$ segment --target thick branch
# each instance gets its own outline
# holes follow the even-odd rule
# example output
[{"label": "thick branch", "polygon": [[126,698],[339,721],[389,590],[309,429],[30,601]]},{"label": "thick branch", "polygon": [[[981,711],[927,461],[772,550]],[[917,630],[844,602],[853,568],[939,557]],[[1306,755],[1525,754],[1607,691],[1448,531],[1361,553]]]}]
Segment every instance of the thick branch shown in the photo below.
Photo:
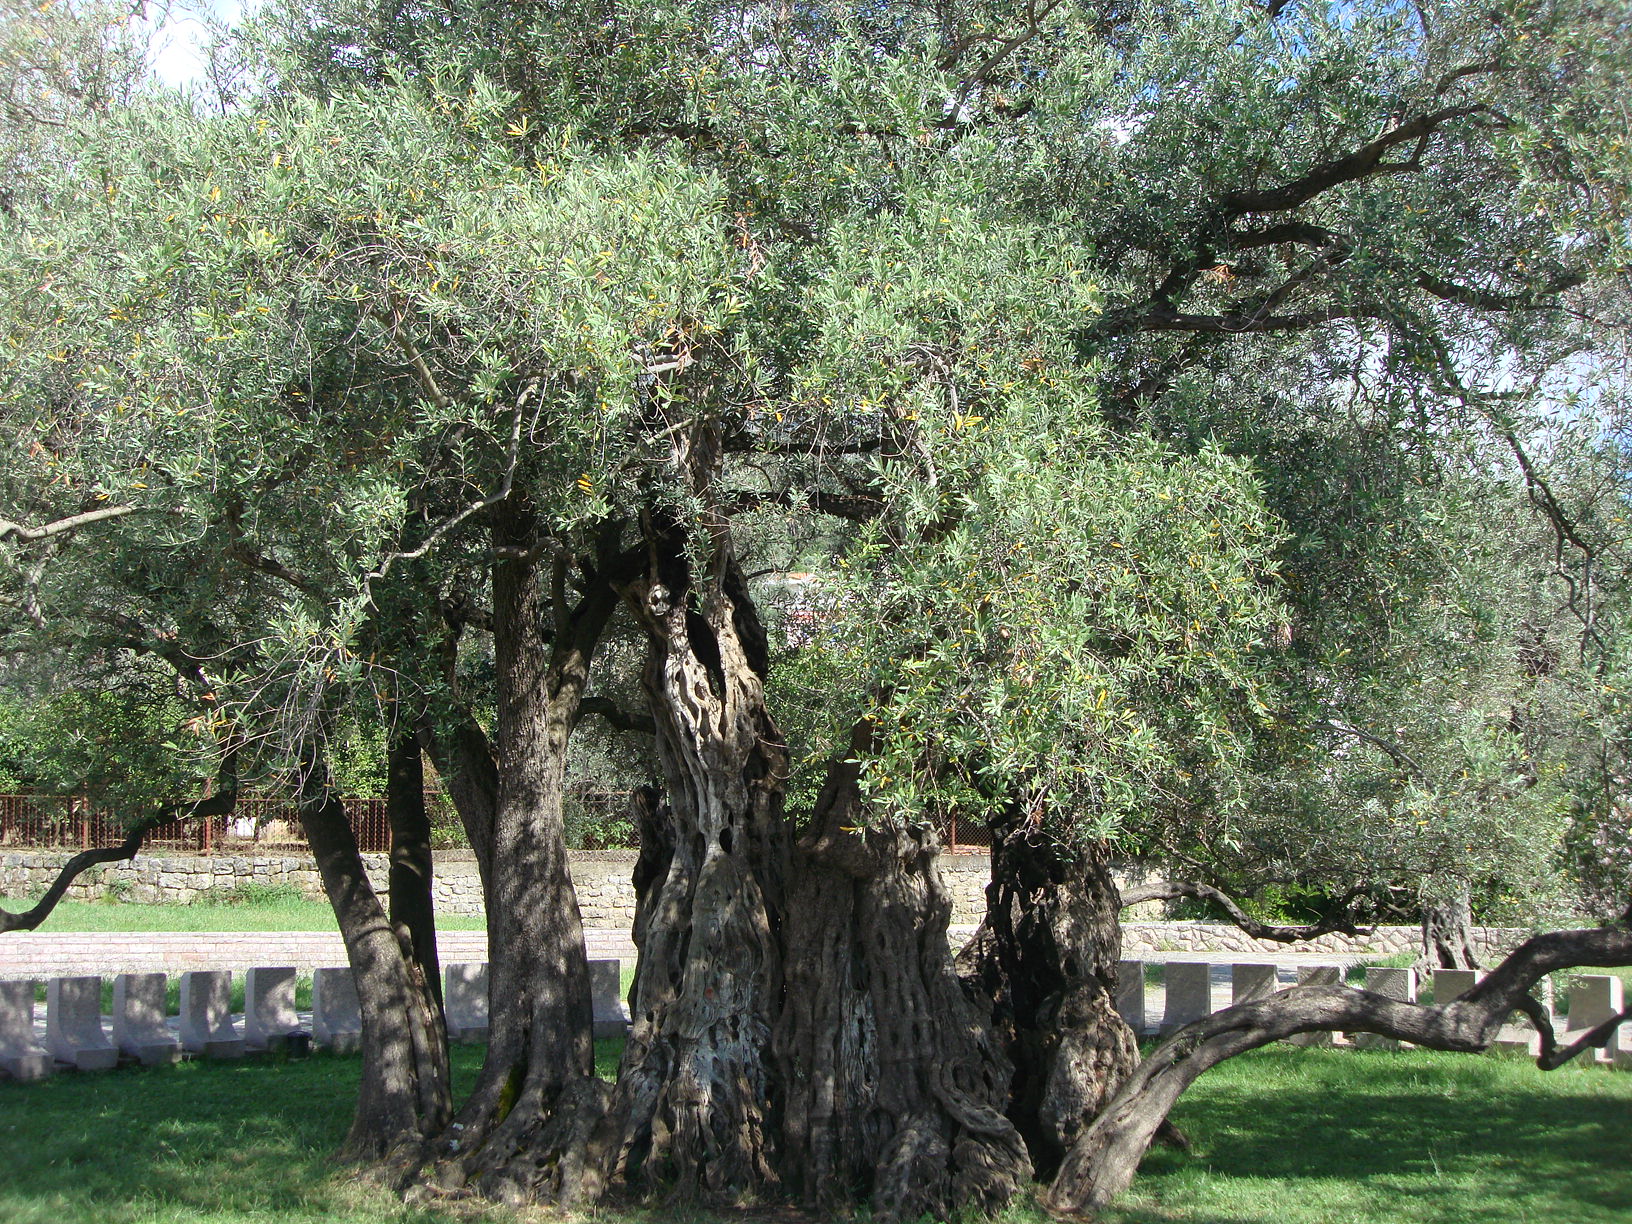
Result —
[{"label": "thick branch", "polygon": [[1486,106],[1469,104],[1429,112],[1392,128],[1350,153],[1317,165],[1302,176],[1279,186],[1263,190],[1227,192],[1221,199],[1222,210],[1228,215],[1292,210],[1336,186],[1381,173],[1396,173],[1417,169],[1416,154],[1407,162],[1388,163],[1383,160],[1388,152],[1400,145],[1425,139],[1446,123],[1486,111]]},{"label": "thick branch", "polygon": [[609,698],[598,696],[586,696],[580,701],[575,720],[580,722],[584,716],[593,714],[602,718],[615,729],[622,731],[655,734],[655,723],[650,714],[626,711]]},{"label": "thick branch", "polygon": [[[1125,1082],[1109,1105],[1078,1138],[1043,1200],[1046,1207],[1062,1214],[1103,1206],[1128,1187],[1149,1142],[1181,1094],[1200,1074],[1226,1059],[1298,1033],[1332,1031],[1373,1033],[1440,1050],[1474,1053],[1488,1048],[1513,1011],[1535,1012],[1529,992],[1546,973],[1579,966],[1611,967],[1632,964],[1632,930],[1617,928],[1549,932],[1526,941],[1467,993],[1443,1005],[1414,1004],[1342,986],[1306,986],[1283,991],[1264,1000],[1236,1005],[1181,1028],[1155,1050]],[[1615,1025],[1607,1022],[1572,1047],[1573,1052],[1607,1041]],[[1563,1056],[1544,1031],[1541,1066],[1557,1066]]]},{"label": "thick branch", "polygon": [[38,902],[26,911],[16,914],[0,908],[0,932],[33,931],[40,926],[63,898],[74,881],[84,872],[94,866],[133,859],[139,851],[147,835],[160,825],[179,818],[211,817],[230,813],[236,805],[236,788],[226,790],[183,807],[179,805],[164,809],[145,818],[132,828],[120,846],[84,850],[70,858]]},{"label": "thick branch", "polygon": [[79,528],[99,522],[120,518],[137,512],[138,507],[125,505],[100,508],[65,517],[36,527],[29,527],[0,517],[0,542],[33,542],[71,532]]},{"label": "thick branch", "polygon": [[1230,896],[1213,886],[1193,881],[1162,881],[1121,890],[1121,905],[1123,909],[1145,902],[1161,900],[1173,900],[1186,897],[1210,901],[1225,910],[1234,924],[1251,937],[1277,942],[1290,943],[1314,939],[1329,933],[1360,935],[1369,933],[1368,929],[1356,926],[1346,915],[1328,916],[1317,923],[1306,926],[1285,926],[1266,924],[1249,916]]},{"label": "thick branch", "polygon": [[1489,291],[1446,281],[1425,271],[1418,276],[1418,285],[1427,292],[1440,299],[1476,309],[1494,311],[1536,309],[1547,304],[1561,294],[1584,283],[1587,279],[1584,274],[1574,272],[1562,274],[1543,285],[1535,286],[1519,293],[1507,294]]}]

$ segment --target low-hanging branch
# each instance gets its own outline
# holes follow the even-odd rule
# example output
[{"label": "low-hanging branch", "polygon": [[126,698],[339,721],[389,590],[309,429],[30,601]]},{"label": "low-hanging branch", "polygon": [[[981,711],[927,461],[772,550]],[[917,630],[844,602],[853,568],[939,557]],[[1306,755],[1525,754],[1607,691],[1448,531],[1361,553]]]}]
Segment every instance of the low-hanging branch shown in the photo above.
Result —
[{"label": "low-hanging branch", "polygon": [[[1360,935],[1369,934],[1369,929],[1357,925],[1342,911],[1307,926],[1286,926],[1263,923],[1247,914],[1233,898],[1214,886],[1194,881],[1162,881],[1122,889],[1121,902],[1123,908],[1146,902],[1190,898],[1210,901],[1224,910],[1234,924],[1251,937],[1277,942],[1288,943],[1310,940],[1329,933]],[[1357,891],[1345,898],[1345,905],[1361,894]]]},{"label": "low-hanging branch", "polygon": [[1540,1066],[1550,1070],[1587,1049],[1604,1044],[1627,1013],[1603,1023],[1567,1047],[1558,1044],[1539,1004],[1529,994],[1539,980],[1549,973],[1576,967],[1614,967],[1632,964],[1632,929],[1623,926],[1544,933],[1523,943],[1468,992],[1445,1004],[1418,1004],[1337,985],[1294,987],[1265,999],[1233,1006],[1183,1027],[1156,1048],[1118,1090],[1114,1098],[1074,1143],[1042,1201],[1049,1210],[1065,1215],[1103,1206],[1130,1186],[1142,1155],[1182,1092],[1205,1071],[1234,1056],[1301,1033],[1339,1031],[1375,1034],[1438,1050],[1471,1053],[1487,1050],[1515,1010],[1537,1021],[1541,1040]]},{"label": "low-hanging branch", "polygon": [[92,867],[114,862],[129,861],[136,856],[148,835],[156,828],[173,820],[200,817],[206,818],[230,814],[236,804],[237,793],[235,787],[189,804],[171,806],[149,815],[133,826],[122,843],[117,846],[86,849],[76,854],[63,865],[56,878],[36,904],[26,911],[15,913],[0,908],[0,933],[36,930],[53,911],[79,876]]}]

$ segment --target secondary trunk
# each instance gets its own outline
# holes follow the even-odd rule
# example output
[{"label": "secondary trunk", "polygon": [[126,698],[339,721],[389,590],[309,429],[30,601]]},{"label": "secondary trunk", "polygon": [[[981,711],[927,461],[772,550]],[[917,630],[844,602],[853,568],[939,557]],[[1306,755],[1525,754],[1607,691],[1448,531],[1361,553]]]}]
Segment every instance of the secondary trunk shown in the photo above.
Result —
[{"label": "secondary trunk", "polygon": [[986,921],[959,961],[960,970],[992,1003],[992,1021],[1014,1066],[1007,1113],[1022,1133],[1040,1176],[1050,1176],[1081,1130],[1090,1123],[1138,1062],[1137,1039],[1116,1009],[1117,970],[1120,957],[1120,898],[1109,868],[1109,848],[1101,842],[1075,846],[1055,840],[1021,812],[1011,811],[992,826],[992,869]]},{"label": "secondary trunk", "polygon": [[401,724],[393,734],[388,750],[387,812],[390,829],[389,903],[391,923],[415,970],[423,977],[427,991],[440,1008],[442,1000],[433,893],[433,855],[430,840],[430,822],[424,795],[424,772],[420,746],[413,730]]},{"label": "secondary trunk", "polygon": [[937,866],[939,848],[932,831],[895,824],[863,831],[865,812],[854,759],[832,765],[809,831],[799,842],[788,896],[786,1002],[777,1037],[786,1088],[784,1171],[790,1188],[810,1208],[836,1210],[865,1198],[880,1221],[948,1216],[968,1207],[997,1211],[1029,1180],[1031,1169],[1021,1137],[1003,1113],[1012,1068],[954,973],[946,933],[952,905]]},{"label": "secondary trunk", "polygon": [[[511,507],[496,522],[494,544],[507,556],[493,568],[493,624],[497,693],[496,734],[498,790],[492,816],[487,884],[490,1044],[476,1087],[441,1140],[438,1179],[444,1186],[472,1185],[484,1195],[506,1201],[573,1202],[594,1190],[585,1183],[584,1146],[605,1104],[607,1088],[594,1078],[589,979],[579,910],[568,867],[562,819],[562,790],[567,744],[587,680],[591,658],[617,599],[603,575],[589,577],[578,605],[566,608],[564,563],[557,563],[551,600],[533,548],[535,524],[525,510]],[[615,544],[616,529],[608,527],[605,543]]]},{"label": "secondary trunk", "polygon": [[640,951],[632,997],[633,1027],[622,1062],[612,1114],[597,1146],[607,1176],[642,1189],[664,1189],[681,1198],[743,1199],[765,1196],[777,1186],[775,1142],[781,1105],[770,1048],[771,1025],[783,985],[780,944],[788,847],[782,807],[788,755],[764,700],[765,638],[726,542],[720,541],[709,572],[694,576],[681,533],[671,527],[653,534],[651,571],[629,591],[649,634],[646,676],[666,802],[658,838],[666,850],[646,865],[651,879],[634,932]]},{"label": "secondary trunk", "polygon": [[1466,884],[1461,884],[1436,897],[1424,901],[1422,908],[1422,950],[1418,968],[1424,972],[1438,968],[1453,969],[1476,969],[1478,965],[1472,941],[1472,920],[1470,890]]},{"label": "secondary trunk", "polygon": [[445,1040],[441,1037],[439,1010],[397,936],[369,879],[342,803],[333,790],[324,761],[309,760],[297,811],[339,926],[357,986],[362,1026],[362,1075],[354,1118],[340,1155],[351,1160],[402,1159],[447,1122],[450,1106]]}]

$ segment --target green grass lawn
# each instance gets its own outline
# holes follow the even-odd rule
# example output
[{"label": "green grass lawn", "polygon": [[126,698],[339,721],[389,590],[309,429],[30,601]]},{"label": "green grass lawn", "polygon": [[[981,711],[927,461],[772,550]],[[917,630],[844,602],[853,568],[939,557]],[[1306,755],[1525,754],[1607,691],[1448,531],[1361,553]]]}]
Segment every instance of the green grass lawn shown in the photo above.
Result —
[{"label": "green grass lawn", "polygon": [[[1354,1224],[1371,1221],[1590,1224],[1632,1221],[1632,1164],[1626,1159],[1632,1127],[1632,1076],[1581,1067],[1545,1074],[1524,1063],[1488,1057],[1276,1048],[1239,1058],[1202,1078],[1174,1115],[1196,1144],[1192,1155],[1155,1151],[1131,1194],[1103,1218],[1109,1224]],[[317,1055],[303,1061],[207,1064],[58,1077],[38,1085],[0,1084],[0,1221],[17,1224],[488,1224],[552,1216],[450,1204],[410,1206],[337,1170],[326,1158],[344,1135],[358,1071],[358,1059]],[[607,1224],[712,1219],[705,1213],[602,1209],[592,1217]],[[455,1050],[455,1086],[469,1086],[480,1060],[479,1048]],[[1044,1220],[1034,1208],[1008,1212],[1010,1224]],[[615,1042],[597,1049],[604,1074],[616,1060]]]}]

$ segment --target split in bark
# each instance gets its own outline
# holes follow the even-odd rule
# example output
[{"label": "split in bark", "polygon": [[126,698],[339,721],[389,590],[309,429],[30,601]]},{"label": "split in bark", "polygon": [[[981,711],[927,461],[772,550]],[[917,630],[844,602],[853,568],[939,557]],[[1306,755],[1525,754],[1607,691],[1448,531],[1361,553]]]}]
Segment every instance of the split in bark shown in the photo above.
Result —
[{"label": "split in bark", "polygon": [[775,1007],[782,993],[782,895],[789,851],[782,806],[788,754],[766,709],[762,681],[768,659],[764,635],[726,538],[719,539],[708,571],[694,574],[682,530],[672,521],[650,530],[651,569],[627,591],[650,638],[646,677],[667,804],[658,839],[668,849],[665,870],[657,875],[658,852],[634,934],[640,952],[632,995],[633,1026],[622,1062],[612,1111],[597,1141],[597,1159],[609,1180],[676,1196],[736,1201],[770,1195],[778,1186],[774,1143],[782,1106],[769,1044]]},{"label": "split in bark", "polygon": [[864,1197],[876,1218],[888,1221],[947,1217],[963,1208],[998,1211],[1030,1180],[1032,1170],[1023,1139],[1004,1113],[1012,1070],[988,1023],[984,1006],[966,993],[954,970],[946,936],[952,904],[937,866],[939,848],[931,830],[896,825],[867,829],[854,757],[831,765],[810,829],[798,844],[788,897],[786,993],[776,1039],[786,1093],[783,1169],[788,1189],[814,1209],[839,1210]]},{"label": "split in bark", "polygon": [[1047,836],[1023,812],[1011,811],[993,823],[992,872],[985,923],[959,960],[960,971],[993,1002],[993,1025],[1006,1045],[1015,1069],[1007,1112],[1024,1137],[1040,1176],[1049,1177],[1083,1128],[1094,1119],[1138,1061],[1137,1037],[1116,1010],[1116,993],[1121,944],[1119,912],[1123,904],[1110,871],[1110,850],[1106,844],[1070,845]]},{"label": "split in bark", "polygon": [[[1129,1187],[1146,1148],[1180,1095],[1200,1074],[1228,1058],[1299,1033],[1325,1031],[1370,1032],[1443,1051],[1476,1052],[1487,1049],[1514,1010],[1540,1020],[1545,1014],[1529,992],[1545,974],[1572,967],[1632,965],[1632,929],[1604,928],[1546,933],[1528,940],[1464,995],[1444,1005],[1419,1005],[1341,986],[1306,986],[1283,991],[1265,1000],[1233,1006],[1180,1029],[1159,1046],[1125,1082],[1098,1118],[1077,1138],[1042,1202],[1055,1213],[1080,1212],[1105,1205]],[[1552,1068],[1584,1049],[1608,1040],[1618,1020],[1611,1020],[1566,1049],[1558,1047],[1549,1022],[1537,1024],[1542,1037],[1541,1067]]]}]

